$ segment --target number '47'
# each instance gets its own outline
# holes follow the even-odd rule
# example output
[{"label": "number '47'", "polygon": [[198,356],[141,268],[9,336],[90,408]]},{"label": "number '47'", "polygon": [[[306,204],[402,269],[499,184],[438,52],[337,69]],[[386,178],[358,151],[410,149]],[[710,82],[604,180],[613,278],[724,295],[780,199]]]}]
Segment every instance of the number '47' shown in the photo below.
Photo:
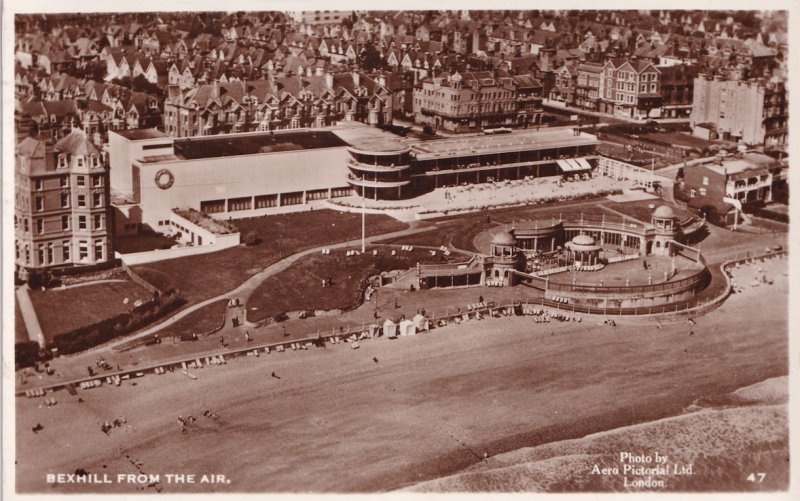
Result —
[{"label": "number '47'", "polygon": [[766,473],[751,473],[747,476],[746,480],[752,482],[763,482],[766,476]]}]

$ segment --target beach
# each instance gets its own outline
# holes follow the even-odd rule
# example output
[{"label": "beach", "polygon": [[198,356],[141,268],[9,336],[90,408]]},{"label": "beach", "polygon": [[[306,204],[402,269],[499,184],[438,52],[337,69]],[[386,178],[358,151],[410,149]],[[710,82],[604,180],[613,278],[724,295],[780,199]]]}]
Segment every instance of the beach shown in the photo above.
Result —
[{"label": "beach", "polygon": [[[231,492],[379,492],[399,489],[452,474],[503,453],[679,415],[692,405],[788,373],[787,346],[788,284],[785,259],[734,269],[745,289],[706,316],[663,323],[663,329],[642,319],[617,319],[617,328],[603,323],[602,318],[584,318],[583,322],[535,324],[530,317],[501,317],[455,325],[410,337],[364,341],[357,351],[345,344],[236,359],[225,365],[193,370],[196,380],[177,372],[126,381],[119,387],[106,386],[72,395],[56,392],[57,406],[43,406],[41,399],[16,399],[17,457],[26,459],[16,465],[17,492]],[[49,484],[46,473],[73,473],[80,468],[89,473],[161,474],[160,483]],[[165,474],[223,474],[229,483],[167,483]],[[750,266],[764,267],[774,284],[749,287]],[[105,420],[125,417],[125,423],[106,434],[99,429]],[[178,415],[198,418],[183,434],[177,421]],[[202,416],[205,409],[220,415],[218,420]],[[43,425],[36,434],[31,427]]]}]

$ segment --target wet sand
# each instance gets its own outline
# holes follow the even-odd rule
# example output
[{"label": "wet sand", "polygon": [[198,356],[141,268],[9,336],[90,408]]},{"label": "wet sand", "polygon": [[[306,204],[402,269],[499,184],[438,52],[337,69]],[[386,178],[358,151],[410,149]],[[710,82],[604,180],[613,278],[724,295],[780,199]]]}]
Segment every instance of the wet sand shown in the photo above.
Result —
[{"label": "wet sand", "polygon": [[[138,473],[130,458],[146,473],[225,474],[230,484],[159,484],[163,492],[371,492],[392,490],[454,473],[495,454],[675,415],[697,400],[722,394],[788,372],[786,260],[767,264],[775,285],[750,288],[731,297],[723,306],[691,325],[684,321],[664,325],[664,329],[618,320],[616,329],[598,322],[534,324],[530,317],[512,317],[471,322],[412,337],[366,341],[355,351],[344,345],[235,360],[226,365],[195,370],[197,381],[177,373],[143,378],[132,382],[78,393],[84,401],[60,391],[56,407],[40,407],[42,399],[17,399],[17,488],[19,492],[151,492],[154,487],[123,483],[47,485],[45,473],[73,473],[78,467],[92,473]],[[128,426],[113,429],[108,436],[99,431],[102,421],[124,415]],[[194,415],[199,420],[182,435],[176,417]],[[201,417],[205,408],[220,414],[219,421]],[[36,435],[30,429],[38,422],[45,428]]]}]

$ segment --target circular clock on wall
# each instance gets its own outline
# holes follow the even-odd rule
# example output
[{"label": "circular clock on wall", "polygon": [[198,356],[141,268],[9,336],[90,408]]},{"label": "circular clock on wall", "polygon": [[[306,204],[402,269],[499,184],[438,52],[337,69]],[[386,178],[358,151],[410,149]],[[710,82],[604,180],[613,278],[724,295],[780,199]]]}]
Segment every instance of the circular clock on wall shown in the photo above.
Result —
[{"label": "circular clock on wall", "polygon": [[173,184],[175,178],[171,171],[167,169],[161,169],[156,173],[155,178],[155,182],[158,187],[165,190],[170,188]]}]

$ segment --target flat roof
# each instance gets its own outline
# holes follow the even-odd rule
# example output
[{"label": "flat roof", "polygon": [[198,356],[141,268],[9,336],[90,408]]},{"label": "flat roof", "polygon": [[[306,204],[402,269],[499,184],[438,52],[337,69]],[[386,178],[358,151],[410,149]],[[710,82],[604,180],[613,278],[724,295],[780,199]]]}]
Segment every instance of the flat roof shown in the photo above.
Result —
[{"label": "flat roof", "polygon": [[110,131],[132,141],[148,139],[165,138],[172,138],[169,135],[154,128],[144,128],[140,129],[130,129],[128,130]]},{"label": "flat roof", "polygon": [[311,129],[300,131],[282,131],[259,133],[233,134],[202,137],[196,137],[176,139],[174,143],[174,150],[177,157],[184,160],[270,153],[287,151],[304,150],[348,146],[345,142],[330,130]]},{"label": "flat roof", "polygon": [[761,170],[778,164],[778,161],[767,155],[749,152],[743,155],[743,158],[725,159],[722,160],[722,165],[715,163],[710,163],[704,164],[705,167],[721,175],[732,175],[741,173],[752,170]]},{"label": "flat roof", "polygon": [[437,158],[485,154],[492,154],[506,152],[545,149],[559,147],[569,147],[598,144],[597,138],[593,135],[583,132],[576,136],[573,128],[556,128],[543,130],[518,130],[508,134],[475,136],[460,138],[445,139],[410,144],[418,160]]},{"label": "flat roof", "polygon": [[409,149],[409,145],[393,134],[374,127],[367,126],[360,124],[358,125],[337,127],[333,132],[340,138],[353,147],[363,151],[385,152],[404,151]]}]

